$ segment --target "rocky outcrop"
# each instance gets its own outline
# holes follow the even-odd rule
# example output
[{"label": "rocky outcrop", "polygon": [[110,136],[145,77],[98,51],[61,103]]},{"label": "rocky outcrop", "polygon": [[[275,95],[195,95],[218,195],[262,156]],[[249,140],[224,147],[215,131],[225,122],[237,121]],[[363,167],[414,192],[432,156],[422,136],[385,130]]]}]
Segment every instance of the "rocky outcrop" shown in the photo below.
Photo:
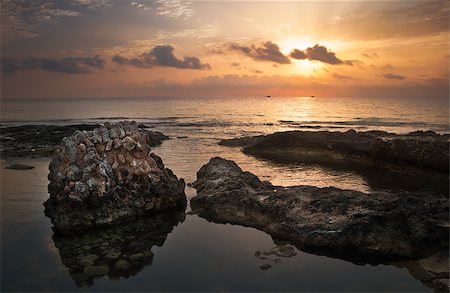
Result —
[{"label": "rocky outcrop", "polygon": [[358,263],[381,263],[396,259],[407,258],[418,259],[423,258],[443,249],[448,249],[449,235],[449,202],[446,196],[420,193],[416,194],[404,193],[395,195],[381,194],[367,194],[355,191],[338,189],[333,187],[321,188],[310,186],[300,186],[290,187],[274,186],[268,182],[262,182],[250,172],[243,172],[234,162],[215,157],[198,171],[193,187],[197,190],[197,195],[191,199],[191,206],[194,212],[211,221],[222,223],[232,223],[256,228],[266,232],[276,239],[288,240],[304,251],[336,257]]},{"label": "rocky outcrop", "polygon": [[278,132],[271,135],[239,138],[219,141],[219,144],[229,146],[242,146],[245,153],[268,159],[295,162],[303,162],[331,164],[346,164],[350,163],[375,166],[398,172],[412,174],[425,174],[447,178],[449,173],[449,135],[440,135],[430,131],[418,131],[403,135],[399,135],[380,131],[357,132],[353,130],[343,132],[335,132],[321,131],[317,132],[301,131]]},{"label": "rocky outcrop", "polygon": [[106,123],[102,126],[91,131],[77,131],[70,137],[65,137],[54,155],[50,164],[49,187],[50,198],[44,203],[46,215],[51,218],[52,222],[57,229],[76,229],[110,224],[119,220],[161,210],[172,209],[179,209],[184,210],[186,203],[184,190],[185,184],[183,179],[178,180],[171,170],[164,167],[162,159],[150,152],[148,133],[140,130],[134,122],[123,122],[115,124]]},{"label": "rocky outcrop", "polygon": [[[55,125],[29,125],[9,127],[4,127],[0,128],[0,154],[4,157],[31,157],[35,158],[42,157],[51,157],[54,152],[57,148],[64,137],[70,136],[76,131],[91,131],[100,126],[96,124],[76,124],[74,125],[57,126]],[[148,140],[147,143],[151,146],[155,146],[160,145],[163,140],[170,139],[160,132],[147,130],[144,125],[139,125],[142,131],[146,132]]]},{"label": "rocky outcrop", "polygon": [[152,216],[142,217],[134,221],[94,231],[85,234],[73,236],[66,236],[58,233],[53,235],[53,240],[60,253],[61,261],[68,269],[71,276],[75,283],[78,287],[91,286],[96,278],[100,278],[106,275],[110,278],[116,280],[122,277],[126,278],[141,271],[144,266],[151,264],[153,257],[152,247],[157,246],[161,247],[164,243],[168,235],[174,228],[179,223],[184,221],[185,213],[167,212],[158,214]]}]

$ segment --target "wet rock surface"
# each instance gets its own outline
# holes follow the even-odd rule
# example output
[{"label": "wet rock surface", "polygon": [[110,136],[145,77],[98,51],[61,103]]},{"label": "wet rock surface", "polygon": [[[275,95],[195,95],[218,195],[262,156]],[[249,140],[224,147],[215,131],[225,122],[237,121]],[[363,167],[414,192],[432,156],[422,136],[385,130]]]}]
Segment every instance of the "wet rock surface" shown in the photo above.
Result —
[{"label": "wet rock surface", "polygon": [[274,186],[268,182],[263,182],[249,172],[243,172],[235,162],[216,157],[198,171],[197,181],[192,184],[197,191],[197,195],[191,199],[191,206],[194,211],[207,220],[219,223],[229,223],[252,227],[266,232],[276,239],[287,240],[303,251],[339,258],[359,264],[369,263],[373,264],[388,263],[397,259],[422,259],[444,249],[448,249],[449,233],[449,204],[447,196],[418,193],[419,194],[404,193],[396,195],[378,194],[367,194],[355,191],[332,188],[319,188],[311,186],[298,186],[290,187]]},{"label": "wet rock surface", "polygon": [[[43,157],[51,157],[63,138],[70,136],[76,131],[91,131],[101,126],[97,124],[76,124],[74,125],[59,126],[53,125],[29,125],[9,127],[4,127],[0,128],[0,153],[2,157],[30,157],[34,158]],[[151,146],[158,146],[163,140],[170,139],[160,132],[154,131],[144,130],[148,135],[148,139],[147,143]],[[138,128],[146,128],[143,124]]]},{"label": "wet rock surface", "polygon": [[243,147],[243,152],[263,158],[282,161],[334,164],[350,163],[375,166],[402,173],[440,175],[447,179],[449,172],[449,135],[440,135],[432,131],[418,131],[402,135],[378,131],[357,132],[353,130],[343,132],[336,132],[320,131],[316,132],[300,131],[278,132],[274,134],[221,140],[218,144],[228,146],[238,146]]},{"label": "wet rock surface", "polygon": [[138,273],[147,265],[151,265],[153,257],[152,247],[157,246],[161,247],[164,243],[168,235],[179,223],[184,221],[185,213],[170,212],[150,216],[142,217],[132,222],[116,225],[103,229],[94,230],[89,233],[69,236],[56,233],[53,236],[53,240],[59,251],[62,263],[67,267],[72,278],[78,287],[91,287],[96,279],[107,275],[110,279],[117,280],[121,278],[127,278]]},{"label": "wet rock surface", "polygon": [[50,166],[49,182],[48,189],[51,197],[44,203],[46,215],[51,218],[52,222],[57,229],[78,229],[109,224],[121,220],[163,210],[184,210],[186,206],[186,199],[184,191],[185,184],[183,179],[178,179],[170,169],[165,168],[161,158],[150,152],[148,133],[139,129],[135,122],[123,122],[115,124],[106,123],[102,126],[91,131],[77,131],[72,136],[64,138],[53,156]]}]

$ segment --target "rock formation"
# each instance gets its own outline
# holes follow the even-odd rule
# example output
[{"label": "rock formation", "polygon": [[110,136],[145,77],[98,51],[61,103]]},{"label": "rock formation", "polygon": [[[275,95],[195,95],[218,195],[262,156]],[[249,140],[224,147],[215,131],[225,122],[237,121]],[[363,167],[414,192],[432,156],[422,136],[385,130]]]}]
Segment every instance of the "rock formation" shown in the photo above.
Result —
[{"label": "rock formation", "polygon": [[219,144],[229,146],[242,146],[245,153],[268,159],[296,162],[335,164],[354,164],[375,166],[402,173],[440,176],[448,180],[449,168],[449,135],[440,135],[430,131],[418,131],[403,135],[399,135],[380,131],[357,132],[353,130],[343,132],[335,132],[321,131],[317,132],[301,131],[278,132],[274,134],[223,140]]},{"label": "rock formation", "polygon": [[396,195],[380,194],[367,194],[355,191],[338,189],[333,187],[321,188],[310,186],[298,186],[290,187],[274,186],[268,182],[263,182],[251,173],[242,171],[234,162],[215,157],[197,172],[197,181],[192,184],[197,191],[197,195],[191,199],[191,206],[194,212],[211,221],[222,223],[231,223],[253,227],[266,232],[276,239],[288,240],[304,251],[336,257],[358,263],[380,263],[394,259],[410,258],[415,259],[423,258],[443,249],[448,249],[449,237],[449,205],[448,198],[442,195],[401,193]]},{"label": "rock formation", "polygon": [[117,279],[137,274],[146,265],[151,264],[153,256],[152,247],[156,245],[161,247],[164,243],[168,235],[178,223],[183,222],[185,216],[184,212],[166,212],[151,216],[142,217],[134,221],[109,227],[81,235],[69,236],[58,234],[53,235],[53,240],[59,251],[62,263],[68,268],[71,276],[78,287],[89,286],[93,284],[95,278],[99,278],[106,275],[112,279]]},{"label": "rock formation", "polygon": [[[63,138],[71,135],[76,131],[91,131],[101,126],[96,124],[77,124],[73,125],[66,125],[62,126],[52,125],[30,125],[6,127],[1,128],[0,139],[0,154],[4,157],[31,157],[35,158],[40,157],[51,157]],[[143,129],[146,125],[138,125],[141,130],[147,133],[148,139],[148,143],[151,147],[159,145],[164,140],[169,139],[170,138],[159,132]]]},{"label": "rock formation", "polygon": [[50,164],[49,187],[50,198],[44,203],[46,215],[51,218],[56,229],[75,229],[109,224],[118,220],[167,209],[185,209],[186,201],[184,190],[185,184],[183,179],[178,180],[171,170],[164,167],[162,159],[150,152],[148,133],[140,130],[134,122],[124,122],[115,124],[106,123],[102,126],[91,131],[77,131],[70,137],[65,137],[54,155]]}]

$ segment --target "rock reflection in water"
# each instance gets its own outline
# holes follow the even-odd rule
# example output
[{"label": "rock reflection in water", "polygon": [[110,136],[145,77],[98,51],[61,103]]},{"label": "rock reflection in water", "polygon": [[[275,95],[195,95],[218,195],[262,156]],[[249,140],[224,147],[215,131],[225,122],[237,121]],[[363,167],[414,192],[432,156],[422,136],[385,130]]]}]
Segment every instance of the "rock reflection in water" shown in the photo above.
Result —
[{"label": "rock reflection in water", "polygon": [[68,268],[71,276],[78,287],[88,286],[92,286],[95,278],[99,278],[106,275],[113,280],[117,280],[122,277],[128,277],[137,274],[146,265],[150,265],[153,258],[153,254],[151,250],[154,245],[159,246],[163,245],[168,235],[178,223],[183,222],[185,218],[185,213],[167,213],[144,217],[128,223],[120,223],[105,229],[88,231],[84,234],[67,235],[53,234],[53,240],[55,245],[59,250],[62,263]]}]

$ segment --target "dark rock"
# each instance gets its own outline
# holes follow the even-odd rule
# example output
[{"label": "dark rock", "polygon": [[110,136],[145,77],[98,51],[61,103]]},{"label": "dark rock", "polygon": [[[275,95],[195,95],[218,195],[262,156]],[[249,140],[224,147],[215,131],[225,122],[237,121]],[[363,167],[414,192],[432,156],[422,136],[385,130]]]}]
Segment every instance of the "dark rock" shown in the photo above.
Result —
[{"label": "dark rock", "polygon": [[242,146],[245,153],[268,159],[294,162],[346,164],[351,163],[375,166],[402,173],[435,174],[448,178],[449,170],[449,135],[440,135],[431,131],[421,132],[414,132],[404,135],[400,135],[379,131],[357,132],[353,130],[345,132],[335,132],[321,131],[317,132],[299,131],[280,132],[269,135],[221,140],[219,144],[229,146]]},{"label": "dark rock", "polygon": [[98,276],[102,276],[107,274],[109,270],[110,269],[106,266],[86,266],[83,273],[87,276],[89,277]]},{"label": "dark rock", "polygon": [[[59,251],[62,263],[68,268],[69,272],[78,287],[87,286],[91,286],[96,278],[100,277],[106,274],[112,279],[125,278],[138,273],[147,265],[151,264],[153,256],[151,250],[153,246],[162,246],[168,235],[178,223],[183,222],[185,217],[184,213],[178,212],[162,212],[157,214],[148,216],[141,217],[131,222],[121,223],[117,225],[112,225],[99,229],[94,229],[86,233],[72,235],[62,234],[56,229],[53,239],[56,247]],[[132,257],[134,260],[127,260]]]},{"label": "dark rock", "polygon": [[[152,212],[169,209],[184,210],[186,205],[186,199],[184,191],[185,184],[183,179],[178,180],[171,170],[164,167],[161,158],[150,152],[148,141],[149,133],[137,128],[136,123],[125,122],[114,124],[109,124],[109,129],[103,126],[92,131],[75,132],[73,136],[64,138],[60,146],[56,151],[50,164],[49,187],[50,198],[44,203],[46,215],[51,218],[52,222],[57,229],[68,229],[73,230],[109,224],[119,220],[130,218]],[[105,139],[111,133],[123,142],[121,147],[107,150],[106,146],[112,138]]]},{"label": "dark rock", "polygon": [[260,266],[260,269],[263,270],[267,270],[271,268],[272,266],[269,264],[264,264]]},{"label": "dark rock", "polygon": [[299,249],[315,253],[333,256],[359,263],[379,263],[393,259],[404,258],[420,259],[443,249],[448,249],[449,233],[449,205],[448,198],[442,195],[401,193],[396,195],[380,194],[367,194],[355,191],[332,188],[319,188],[311,186],[300,186],[288,187],[274,186],[268,182],[262,182],[250,172],[243,172],[234,162],[215,157],[197,172],[197,181],[192,185],[197,191],[197,195],[191,199],[191,208],[205,219],[221,223],[233,223],[256,228],[266,232],[275,238],[288,240],[296,245]]},{"label": "dark rock", "polygon": [[[0,154],[4,157],[51,157],[63,138],[73,135],[77,130],[79,135],[86,135],[80,131],[91,131],[101,126],[94,124],[77,124],[75,125],[58,126],[54,125],[29,125],[9,127],[4,127],[0,128]],[[163,140],[170,139],[161,132],[144,130],[147,134],[147,144],[154,146],[160,145]],[[106,130],[108,130],[112,123],[105,123],[105,130],[92,136],[94,141],[103,140],[106,144],[109,139],[106,135]],[[86,146],[80,146],[81,149]]]},{"label": "dark rock", "polygon": [[34,166],[23,164],[13,164],[8,166],[4,169],[22,170],[29,170],[34,168]]},{"label": "dark rock", "polygon": [[[386,264],[395,261],[395,265],[408,268],[413,276],[437,291],[448,291],[449,267],[448,249],[449,245],[449,204],[448,197],[430,193],[370,194],[334,188],[320,188],[309,186],[298,186],[290,187],[274,186],[268,182],[263,182],[249,172],[243,172],[234,162],[215,157],[197,172],[197,181],[192,184],[197,191],[197,195],[191,199],[191,206],[194,212],[208,220],[219,223],[228,223],[257,228],[271,235],[275,241],[290,242],[302,251],[343,259],[358,264]],[[282,249],[272,249],[268,251],[257,251],[254,256],[266,260],[271,260],[268,256],[292,256],[294,251],[286,247]]]},{"label": "dark rock", "polygon": [[121,271],[126,271],[130,268],[131,264],[127,261],[122,259],[120,260],[118,260],[115,264],[115,266],[114,266],[116,270]]}]

